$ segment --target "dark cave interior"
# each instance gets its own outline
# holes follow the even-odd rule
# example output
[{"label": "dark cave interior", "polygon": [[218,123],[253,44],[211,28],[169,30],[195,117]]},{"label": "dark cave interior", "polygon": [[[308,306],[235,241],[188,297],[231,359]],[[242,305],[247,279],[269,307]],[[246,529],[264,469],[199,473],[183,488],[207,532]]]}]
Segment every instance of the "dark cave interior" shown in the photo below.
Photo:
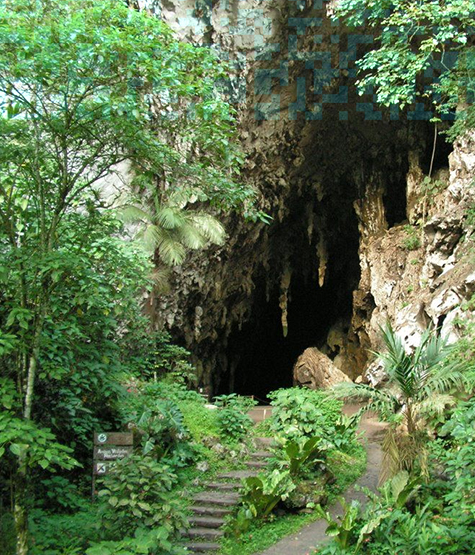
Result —
[{"label": "dark cave interior", "polygon": [[[386,157],[378,160],[366,158],[364,154],[371,146],[362,142],[353,158],[344,159],[346,152],[351,152],[349,131],[339,145],[342,158],[331,161],[332,167],[343,168],[333,181],[329,178],[324,199],[317,200],[311,186],[306,190],[291,193],[286,201],[286,215],[283,220],[274,222],[268,233],[269,260],[254,270],[253,280],[254,284],[248,319],[239,327],[235,323],[223,346],[219,375],[212,376],[213,394],[234,393],[254,396],[261,402],[266,402],[267,393],[279,388],[293,386],[293,365],[307,347],[323,348],[330,358],[337,354],[325,349],[328,333],[335,326],[342,324],[346,330],[350,327],[353,305],[353,292],[357,289],[360,277],[359,247],[360,237],[354,201],[361,198],[361,191],[352,179],[350,167],[358,159],[362,161],[363,175],[367,178],[374,172],[381,172],[385,180],[384,202],[386,219],[390,227],[406,220],[406,178],[408,166],[406,145],[387,143]],[[421,122],[419,133],[422,170],[427,174],[431,163],[433,146],[430,128]],[[280,278],[287,269],[291,274],[287,307],[288,332],[284,337],[279,302],[281,295]],[[451,146],[439,138],[432,166],[433,171],[447,166]],[[325,158],[323,153],[320,158],[308,156],[305,170],[309,181]],[[322,255],[318,248],[321,238],[325,244],[325,278],[323,284],[319,285],[319,266]],[[335,152],[334,145],[329,144],[325,146]],[[393,160],[392,171],[385,170]],[[309,236],[309,221],[313,230]],[[370,141],[378,142],[378,136]]]},{"label": "dark cave interior", "polygon": [[[222,376],[219,393],[234,392],[245,395],[253,395],[262,401],[266,400],[267,393],[281,387],[290,387],[293,381],[292,368],[298,357],[307,347],[321,347],[325,342],[330,328],[343,319],[350,320],[352,307],[352,293],[359,281],[359,267],[358,250],[359,240],[356,216],[351,207],[351,200],[337,202],[339,210],[333,211],[334,207],[327,207],[332,213],[332,232],[328,238],[328,257],[324,283],[319,286],[317,246],[315,237],[309,241],[308,232],[302,222],[309,203],[314,201],[309,198],[295,198],[287,219],[277,225],[271,236],[270,248],[272,252],[274,279],[262,267],[254,280],[256,286],[253,294],[251,318],[239,330],[236,326],[228,338],[226,353],[228,363],[227,374]],[[288,296],[288,334],[284,336],[281,317],[279,280],[283,267],[283,259],[292,272]]]}]

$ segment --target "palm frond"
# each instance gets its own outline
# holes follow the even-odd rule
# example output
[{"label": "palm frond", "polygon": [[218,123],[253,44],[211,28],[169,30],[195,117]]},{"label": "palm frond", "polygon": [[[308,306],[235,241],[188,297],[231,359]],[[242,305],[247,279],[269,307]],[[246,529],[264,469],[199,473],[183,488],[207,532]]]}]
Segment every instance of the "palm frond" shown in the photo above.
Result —
[{"label": "palm frond", "polygon": [[201,212],[193,213],[192,220],[194,224],[206,238],[210,242],[217,245],[223,245],[226,235],[225,229],[221,222],[212,215]]},{"label": "palm frond", "polygon": [[150,275],[150,278],[153,283],[154,288],[155,292],[159,294],[168,293],[170,290],[170,268],[164,265],[160,265],[156,267]]},{"label": "palm frond", "polygon": [[206,238],[198,228],[191,222],[187,222],[186,224],[181,226],[177,231],[176,237],[184,246],[188,248],[193,250],[200,249],[206,246],[207,242]]},{"label": "palm frond", "polygon": [[380,485],[402,471],[412,472],[418,463],[422,478],[428,480],[428,451],[426,445],[426,438],[423,433],[419,434],[409,435],[402,430],[392,427],[386,431],[382,444],[383,455],[382,468],[379,481]]},{"label": "palm frond", "polygon": [[177,229],[184,225],[187,221],[186,214],[183,210],[175,206],[169,205],[161,206],[155,215],[155,219],[158,225],[159,225],[166,229]]},{"label": "palm frond", "polygon": [[412,396],[417,386],[417,377],[414,366],[410,355],[406,353],[403,343],[392,327],[389,321],[384,328],[380,328],[382,333],[383,339],[387,349],[386,353],[376,353],[378,357],[382,361],[390,382],[396,384],[403,394],[408,398]]},{"label": "palm frond", "polygon": [[447,344],[447,340],[438,334],[436,331],[430,328],[427,330],[427,339],[423,337],[424,341],[421,341],[422,349],[418,348],[418,351],[414,357],[414,364],[417,365],[421,378],[424,381],[429,378],[434,369],[446,358],[450,349]]},{"label": "palm frond", "polygon": [[139,237],[142,241],[145,247],[148,251],[153,253],[162,239],[162,231],[157,225],[149,224],[144,230],[139,233]]},{"label": "palm frond", "polygon": [[159,255],[163,262],[169,266],[173,266],[182,264],[185,258],[186,254],[186,249],[182,243],[170,237],[166,237],[162,236],[158,242],[157,247]]},{"label": "palm frond", "polygon": [[456,400],[454,396],[446,393],[447,394],[434,394],[429,397],[427,397],[422,401],[416,405],[416,409],[418,413],[424,418],[430,418],[434,416],[442,416],[447,408],[456,405]]},{"label": "palm frond", "polygon": [[378,414],[382,420],[386,421],[390,420],[392,416],[400,411],[401,405],[396,397],[386,390],[378,390],[368,385],[362,384],[357,384],[346,382],[342,382],[331,389],[332,396],[341,399],[348,400],[369,401],[360,410],[360,412],[374,412]]},{"label": "palm frond", "polygon": [[126,223],[151,222],[150,214],[147,210],[135,205],[125,204],[117,208],[117,213],[120,219]]}]

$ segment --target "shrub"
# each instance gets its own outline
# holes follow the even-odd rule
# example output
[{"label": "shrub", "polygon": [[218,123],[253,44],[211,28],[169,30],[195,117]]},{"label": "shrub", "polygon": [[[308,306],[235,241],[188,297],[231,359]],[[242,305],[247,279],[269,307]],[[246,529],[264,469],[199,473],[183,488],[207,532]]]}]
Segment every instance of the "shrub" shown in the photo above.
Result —
[{"label": "shrub", "polygon": [[170,541],[168,532],[162,528],[151,530],[147,530],[140,528],[135,531],[134,537],[127,537],[117,541],[103,541],[96,543],[86,551],[86,555],[186,555],[187,551]]},{"label": "shrub", "polygon": [[97,508],[84,500],[79,510],[72,514],[51,514],[41,509],[36,509],[31,512],[30,519],[31,544],[30,549],[30,555],[82,555],[91,541],[100,540],[100,532],[97,527]]},{"label": "shrub", "polygon": [[304,437],[310,438],[316,436],[331,443],[335,436],[334,431],[340,419],[343,402],[329,397],[326,393],[321,391],[295,387],[287,389],[281,389],[269,394],[273,408],[272,419],[272,427],[275,433],[282,435],[291,440],[297,440]]},{"label": "shrub", "polygon": [[230,395],[222,395],[215,398],[215,404],[218,406],[217,421],[222,439],[233,442],[237,441],[242,437],[247,434],[250,429],[253,425],[253,421],[246,412],[257,403],[253,399],[233,394]]},{"label": "shrub", "polygon": [[106,475],[103,480],[103,487],[98,493],[101,503],[99,513],[105,530],[109,531],[113,539],[121,538],[125,529],[129,532],[137,528],[143,528],[153,529],[164,528],[168,536],[176,533],[179,528],[187,527],[187,520],[173,489],[177,482],[177,476],[168,465],[158,462],[149,456],[132,455],[116,462],[110,474]]},{"label": "shrub", "polygon": [[185,400],[183,401],[178,401],[177,404],[183,415],[183,421],[192,438],[196,442],[200,443],[204,437],[217,437],[219,434],[219,428],[217,414],[218,411],[206,408],[202,401],[198,402],[190,400]]},{"label": "shrub", "polygon": [[163,459],[174,466],[184,466],[194,457],[194,451],[190,442],[189,434],[184,422],[184,417],[175,401],[163,399],[163,389],[155,384],[147,384],[137,391],[137,394],[131,397],[127,406],[123,410],[123,417],[130,427],[134,427],[139,434],[143,454],[153,456],[157,459]]}]

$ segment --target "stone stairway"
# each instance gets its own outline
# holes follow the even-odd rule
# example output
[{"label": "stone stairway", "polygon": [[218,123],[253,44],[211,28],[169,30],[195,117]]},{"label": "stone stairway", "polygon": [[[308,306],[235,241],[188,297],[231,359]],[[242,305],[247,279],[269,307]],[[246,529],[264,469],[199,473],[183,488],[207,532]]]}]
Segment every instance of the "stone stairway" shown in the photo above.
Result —
[{"label": "stone stairway", "polygon": [[212,481],[205,483],[203,491],[193,496],[193,503],[190,509],[194,514],[189,520],[191,526],[185,534],[189,542],[185,546],[190,552],[201,553],[210,553],[218,551],[220,547],[218,541],[224,534],[222,528],[225,523],[225,517],[231,514],[240,501],[239,492],[243,479],[251,476],[255,476],[267,466],[267,460],[271,454],[267,449],[271,442],[271,438],[255,438],[256,449],[245,463],[248,468],[244,470],[237,470],[221,473]]}]

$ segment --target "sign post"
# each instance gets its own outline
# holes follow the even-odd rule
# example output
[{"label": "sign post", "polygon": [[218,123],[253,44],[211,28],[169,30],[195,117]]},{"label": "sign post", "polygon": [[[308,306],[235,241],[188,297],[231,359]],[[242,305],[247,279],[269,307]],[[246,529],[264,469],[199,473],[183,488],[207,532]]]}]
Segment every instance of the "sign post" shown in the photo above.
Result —
[{"label": "sign post", "polygon": [[96,476],[102,476],[108,473],[115,460],[124,458],[132,453],[133,449],[133,433],[109,432],[99,432],[94,434],[93,476],[92,481],[92,492],[94,497],[96,492],[95,488]]}]

